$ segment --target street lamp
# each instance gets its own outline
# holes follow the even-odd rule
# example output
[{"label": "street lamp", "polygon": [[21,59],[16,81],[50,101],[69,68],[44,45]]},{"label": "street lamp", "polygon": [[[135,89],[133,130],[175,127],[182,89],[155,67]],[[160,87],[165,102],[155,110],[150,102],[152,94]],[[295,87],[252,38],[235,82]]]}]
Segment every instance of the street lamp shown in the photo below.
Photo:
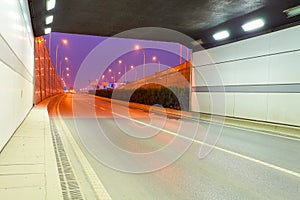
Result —
[{"label": "street lamp", "polygon": [[70,75],[69,70],[70,72],[70,68],[68,67],[66,67],[65,70],[62,71],[62,75],[61,79],[63,82],[66,87],[66,85],[64,75],[66,72],[66,76],[69,77]]},{"label": "street lamp", "polygon": [[61,42],[56,45],[56,67],[55,65],[56,69],[57,72],[58,68],[57,64],[58,66],[58,59],[57,61],[58,54],[58,50],[61,44],[67,45],[66,44],[69,42],[66,40],[64,38]]},{"label": "street lamp", "polygon": [[123,64],[124,64],[124,82],[126,85],[127,77],[126,79],[127,68],[126,64],[122,62],[124,61],[120,60],[118,61],[120,65]]},{"label": "street lamp", "polygon": [[101,77],[102,79],[102,83],[105,81],[105,77],[104,73]]},{"label": "street lamp", "polygon": [[143,76],[145,79],[145,70],[146,60],[146,56],[145,51],[141,49],[139,45],[136,45],[135,48],[135,50],[140,51],[143,53],[144,59],[143,72]]},{"label": "street lamp", "polygon": [[156,62],[157,60],[158,64],[158,72],[160,72],[160,62],[155,55],[154,57],[153,55],[152,60]]},{"label": "street lamp", "polygon": [[[113,74],[114,76],[111,76],[111,77],[114,81],[115,84],[115,74],[114,72]],[[112,73],[112,69],[109,69],[109,72]]]},{"label": "street lamp", "polygon": [[[135,74],[134,78],[135,76],[134,81],[136,81],[137,77],[137,70],[135,70]],[[133,70],[134,70],[134,66],[132,65],[129,67]]]},{"label": "street lamp", "polygon": [[[62,77],[62,61],[60,59],[60,77]],[[64,61],[68,62],[67,61],[70,59],[68,57],[64,57]]]}]

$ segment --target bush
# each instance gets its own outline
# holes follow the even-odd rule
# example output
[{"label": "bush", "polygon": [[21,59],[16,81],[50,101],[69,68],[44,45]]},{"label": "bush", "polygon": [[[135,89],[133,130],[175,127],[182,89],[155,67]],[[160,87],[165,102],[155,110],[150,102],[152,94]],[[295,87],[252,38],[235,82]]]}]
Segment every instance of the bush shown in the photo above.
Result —
[{"label": "bush", "polygon": [[[188,110],[189,106],[189,88],[183,88],[173,87],[169,88],[163,87],[158,88],[139,88],[135,90],[119,89],[114,90],[110,89],[103,90],[89,91],[90,94],[94,94],[97,96],[116,99],[126,101],[129,99],[130,102],[132,102],[149,105],[159,104],[166,108],[171,108],[179,110]],[[128,95],[132,93],[130,97]]]}]

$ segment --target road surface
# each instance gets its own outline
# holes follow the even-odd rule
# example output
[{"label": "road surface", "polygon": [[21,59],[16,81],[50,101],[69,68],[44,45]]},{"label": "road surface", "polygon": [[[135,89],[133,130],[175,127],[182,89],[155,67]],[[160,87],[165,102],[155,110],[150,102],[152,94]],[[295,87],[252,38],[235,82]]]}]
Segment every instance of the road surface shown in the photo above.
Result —
[{"label": "road surface", "polygon": [[[73,167],[81,189],[82,195],[88,199],[99,198],[95,193],[96,188],[87,176],[85,170],[94,172],[97,177],[89,176],[100,182],[111,199],[119,200],[124,199],[234,199],[299,199],[300,193],[300,139],[280,136],[262,132],[212,124],[206,122],[170,116],[133,108],[128,108],[121,104],[116,104],[104,99],[87,95],[73,95],[69,94],[58,98],[49,105],[50,116],[57,127],[65,126],[64,130],[71,134],[75,144],[66,139],[64,146]],[[63,141],[65,132],[59,131]]]}]

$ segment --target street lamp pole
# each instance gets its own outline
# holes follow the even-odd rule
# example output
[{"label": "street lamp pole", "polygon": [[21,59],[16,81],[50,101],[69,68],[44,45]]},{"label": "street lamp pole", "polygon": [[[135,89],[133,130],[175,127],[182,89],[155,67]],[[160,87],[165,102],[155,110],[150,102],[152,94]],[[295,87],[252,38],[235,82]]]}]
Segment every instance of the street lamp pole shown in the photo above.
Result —
[{"label": "street lamp pole", "polygon": [[113,70],[111,69],[109,69],[109,73],[112,73],[114,76],[110,77],[114,80],[114,84],[115,84],[115,73],[111,71]]},{"label": "street lamp pole", "polygon": [[[62,61],[60,59],[60,77],[62,77]],[[67,61],[69,60],[68,57],[64,57],[64,60]]]},{"label": "street lamp pole", "polygon": [[66,67],[65,70],[62,71],[62,75],[61,78],[63,82],[64,86],[66,86],[66,82],[64,81],[66,81],[66,77],[64,77],[65,72],[66,72],[66,76],[69,77],[70,76],[69,72],[70,68],[68,67]]},{"label": "street lamp pole", "polygon": [[[136,81],[137,77],[137,70],[135,68],[135,72],[134,81]],[[129,67],[133,70],[134,70],[134,66],[132,65]]]},{"label": "street lamp pole", "polygon": [[115,84],[116,83],[115,74],[114,72],[113,75],[111,78],[113,79],[113,83]]},{"label": "street lamp pole", "polygon": [[126,75],[127,77],[126,73],[127,75],[127,67],[125,63],[124,64],[122,60],[119,60],[119,64],[121,65],[122,63],[124,66],[124,81],[125,85],[127,81]]},{"label": "street lamp pole", "polygon": [[58,50],[61,44],[67,44],[68,43],[67,40],[63,39],[65,40],[63,40],[58,44],[56,46],[56,65],[55,68],[56,66],[56,71],[58,71]]},{"label": "street lamp pole", "polygon": [[158,63],[158,72],[160,72],[160,62],[157,58],[156,56],[153,56],[152,60],[155,61],[159,62]]},{"label": "street lamp pole", "polygon": [[146,75],[145,74],[146,65],[145,67],[146,64],[146,56],[144,51],[142,50],[144,56],[144,60],[143,71],[143,77],[145,78]]},{"label": "street lamp pole", "polygon": [[145,79],[145,74],[146,60],[146,56],[145,51],[141,49],[139,45],[136,45],[135,48],[136,50],[140,50],[143,54],[144,58],[143,69],[143,76]]}]

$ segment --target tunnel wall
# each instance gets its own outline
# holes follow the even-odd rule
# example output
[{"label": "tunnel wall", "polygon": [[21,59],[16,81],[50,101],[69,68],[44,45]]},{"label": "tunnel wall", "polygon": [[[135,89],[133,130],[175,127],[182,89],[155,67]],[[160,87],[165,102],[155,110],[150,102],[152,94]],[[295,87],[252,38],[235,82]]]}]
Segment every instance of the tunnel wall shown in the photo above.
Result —
[{"label": "tunnel wall", "polygon": [[237,42],[193,53],[192,83],[191,102],[191,110],[202,113],[217,115],[223,115],[237,118],[241,118],[283,124],[300,126],[300,46],[300,25]]},{"label": "tunnel wall", "polygon": [[34,39],[32,31],[28,4],[26,0],[2,0],[0,3],[0,52],[1,50],[0,59],[0,78],[1,82],[0,87],[0,97],[1,101],[0,106],[0,150],[2,149],[14,132],[24,119],[31,108],[33,104],[34,72]]}]

